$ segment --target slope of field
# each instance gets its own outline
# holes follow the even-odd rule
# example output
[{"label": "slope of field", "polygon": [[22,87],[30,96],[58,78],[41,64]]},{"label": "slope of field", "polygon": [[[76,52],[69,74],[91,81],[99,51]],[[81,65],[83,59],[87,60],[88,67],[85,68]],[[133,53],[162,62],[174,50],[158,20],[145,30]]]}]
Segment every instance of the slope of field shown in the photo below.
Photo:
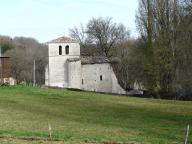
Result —
[{"label": "slope of field", "polygon": [[[113,143],[152,144],[183,143],[185,135],[185,131],[187,124],[192,125],[192,102],[167,101],[163,100],[146,99],[142,99],[130,97],[111,96],[109,95],[72,91],[59,89],[46,89],[27,87],[18,86],[14,87],[0,87],[0,136],[3,140],[12,138],[29,140],[34,139],[48,139],[48,123],[50,123],[52,128],[52,139],[67,143]],[[192,140],[191,134],[188,140]]]}]

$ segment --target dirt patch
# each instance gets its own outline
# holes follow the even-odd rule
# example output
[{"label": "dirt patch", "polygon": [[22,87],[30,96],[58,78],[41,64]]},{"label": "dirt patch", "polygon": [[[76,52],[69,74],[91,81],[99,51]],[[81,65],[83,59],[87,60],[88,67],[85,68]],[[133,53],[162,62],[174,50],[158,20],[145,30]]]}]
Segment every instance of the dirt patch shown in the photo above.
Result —
[{"label": "dirt patch", "polygon": [[52,141],[44,139],[40,139],[28,138],[20,138],[22,139],[17,138],[5,137],[0,137],[0,144],[99,144],[101,143],[89,142],[80,142],[70,141],[66,142],[62,141]]},{"label": "dirt patch", "polygon": [[64,144],[64,141],[54,141],[42,140],[28,139],[23,139],[9,138],[0,138],[0,143],[3,144]]},{"label": "dirt patch", "polygon": [[[62,141],[53,141],[42,139],[26,138],[19,139],[17,138],[4,137],[0,137],[0,144],[126,144],[128,143],[122,143],[106,142],[101,142],[103,143],[95,142],[91,142],[87,141],[83,142],[76,142],[70,141],[66,142]],[[133,144],[134,143],[130,143],[128,144]]]}]

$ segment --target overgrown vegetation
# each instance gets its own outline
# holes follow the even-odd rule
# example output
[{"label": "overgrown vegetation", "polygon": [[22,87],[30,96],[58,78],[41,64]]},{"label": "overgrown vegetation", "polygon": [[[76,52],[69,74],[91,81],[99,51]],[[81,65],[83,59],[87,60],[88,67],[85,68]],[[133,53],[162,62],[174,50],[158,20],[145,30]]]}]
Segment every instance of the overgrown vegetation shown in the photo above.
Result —
[{"label": "overgrown vegetation", "polygon": [[12,77],[16,79],[17,84],[23,83],[27,85],[31,85],[33,82],[33,71],[34,59],[36,63],[36,83],[37,85],[41,85],[45,83],[45,67],[47,63],[48,50],[46,45],[42,44],[39,43],[39,42],[32,38],[19,37],[15,37],[14,39],[9,38],[11,37],[4,36],[0,36],[0,44],[2,48],[2,52],[3,56],[7,56],[11,57],[11,72]]},{"label": "overgrown vegetation", "polygon": [[[84,92],[76,92],[67,90],[45,89],[18,86],[14,87],[0,87],[0,110],[1,114],[0,123],[0,136],[2,137],[25,138],[30,140],[32,138],[48,139],[48,122],[51,123],[53,134],[53,140],[63,140],[67,143],[73,143],[96,142],[100,143],[105,142],[114,143],[121,142],[138,144],[136,143],[151,144],[157,143],[162,144],[173,143],[178,144],[183,143],[185,135],[185,131],[187,124],[192,125],[192,102],[186,102],[172,101],[149,99],[141,99],[129,97],[122,97],[99,94]],[[192,139],[190,132],[189,141],[190,143]]]},{"label": "overgrown vegetation", "polygon": [[130,38],[126,27],[121,24],[117,24],[109,18],[94,18],[89,21],[86,27],[81,26],[78,30],[77,26],[69,32],[71,32],[71,36],[78,39],[84,47],[83,52],[89,55],[94,55],[98,53],[108,57],[118,57],[121,61],[116,67],[116,72],[119,72],[120,77],[117,78],[121,80],[121,86],[128,90],[134,87],[135,84],[139,85],[145,92],[145,96],[150,97],[170,99],[192,100],[192,67],[191,63],[192,59],[192,51],[191,47],[192,39],[192,0],[186,0],[139,0],[139,6],[136,18],[137,27],[140,35],[139,38],[135,39]]},{"label": "overgrown vegetation", "polygon": [[191,14],[192,10],[192,2],[189,0],[175,0],[171,1],[163,0],[140,0],[138,13],[137,16],[137,22],[138,28],[142,38],[144,53],[143,59],[144,63],[142,69],[144,75],[144,79],[141,82],[145,87],[148,92],[147,94],[162,98],[181,99],[191,99],[192,89],[191,84],[192,80],[191,75],[192,68],[190,63],[192,59],[192,50],[190,45],[188,44],[192,42],[192,31],[191,27],[192,23],[192,18]]},{"label": "overgrown vegetation", "polygon": [[[113,22],[112,18],[106,17],[93,18],[89,20],[86,26],[81,25],[70,30],[70,35],[79,41],[81,46],[81,55],[89,55],[93,56],[98,55],[107,57],[120,63],[113,66],[115,72],[119,82],[122,87],[127,90],[135,88],[135,84],[145,91],[144,97],[149,97],[169,99],[188,100],[192,100],[192,51],[191,47],[192,39],[192,0],[139,0],[139,6],[136,17],[136,23],[140,36],[134,39],[130,37],[128,29],[122,24]],[[30,38],[25,38],[21,37],[12,39],[8,37],[4,37],[0,42],[1,45],[5,54],[12,57],[13,62],[12,69],[12,76],[17,79],[17,83],[23,83],[32,84],[33,62],[36,59],[36,80],[39,86],[40,85],[44,84],[44,72],[47,61],[47,46],[40,44],[35,40]]]}]

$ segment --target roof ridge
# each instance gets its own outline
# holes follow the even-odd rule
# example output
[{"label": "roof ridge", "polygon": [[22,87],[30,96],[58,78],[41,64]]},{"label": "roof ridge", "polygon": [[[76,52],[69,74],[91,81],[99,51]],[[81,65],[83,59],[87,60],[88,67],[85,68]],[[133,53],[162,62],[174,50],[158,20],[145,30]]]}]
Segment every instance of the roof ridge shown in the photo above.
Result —
[{"label": "roof ridge", "polygon": [[78,43],[78,41],[70,37],[64,36],[57,38],[50,41],[47,43]]}]

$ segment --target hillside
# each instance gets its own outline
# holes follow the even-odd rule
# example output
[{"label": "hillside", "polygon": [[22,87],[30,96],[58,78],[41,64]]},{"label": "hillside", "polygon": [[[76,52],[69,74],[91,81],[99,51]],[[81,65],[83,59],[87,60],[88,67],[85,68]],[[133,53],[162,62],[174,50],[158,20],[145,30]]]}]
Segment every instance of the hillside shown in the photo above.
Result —
[{"label": "hillside", "polygon": [[[188,124],[192,125],[192,102],[169,101],[149,99],[142,99],[130,97],[122,97],[91,93],[70,91],[66,90],[31,88],[33,87],[20,87],[0,87],[0,141],[4,141],[6,139],[16,139],[19,141],[25,138],[25,143],[29,140],[38,139],[39,144],[43,140],[48,139],[48,123],[51,123],[53,131],[53,140],[60,140],[55,143],[61,143],[64,141],[67,143],[113,143],[152,144],[183,143],[185,134],[185,129]],[[190,134],[190,139],[192,142],[192,137]]]}]

